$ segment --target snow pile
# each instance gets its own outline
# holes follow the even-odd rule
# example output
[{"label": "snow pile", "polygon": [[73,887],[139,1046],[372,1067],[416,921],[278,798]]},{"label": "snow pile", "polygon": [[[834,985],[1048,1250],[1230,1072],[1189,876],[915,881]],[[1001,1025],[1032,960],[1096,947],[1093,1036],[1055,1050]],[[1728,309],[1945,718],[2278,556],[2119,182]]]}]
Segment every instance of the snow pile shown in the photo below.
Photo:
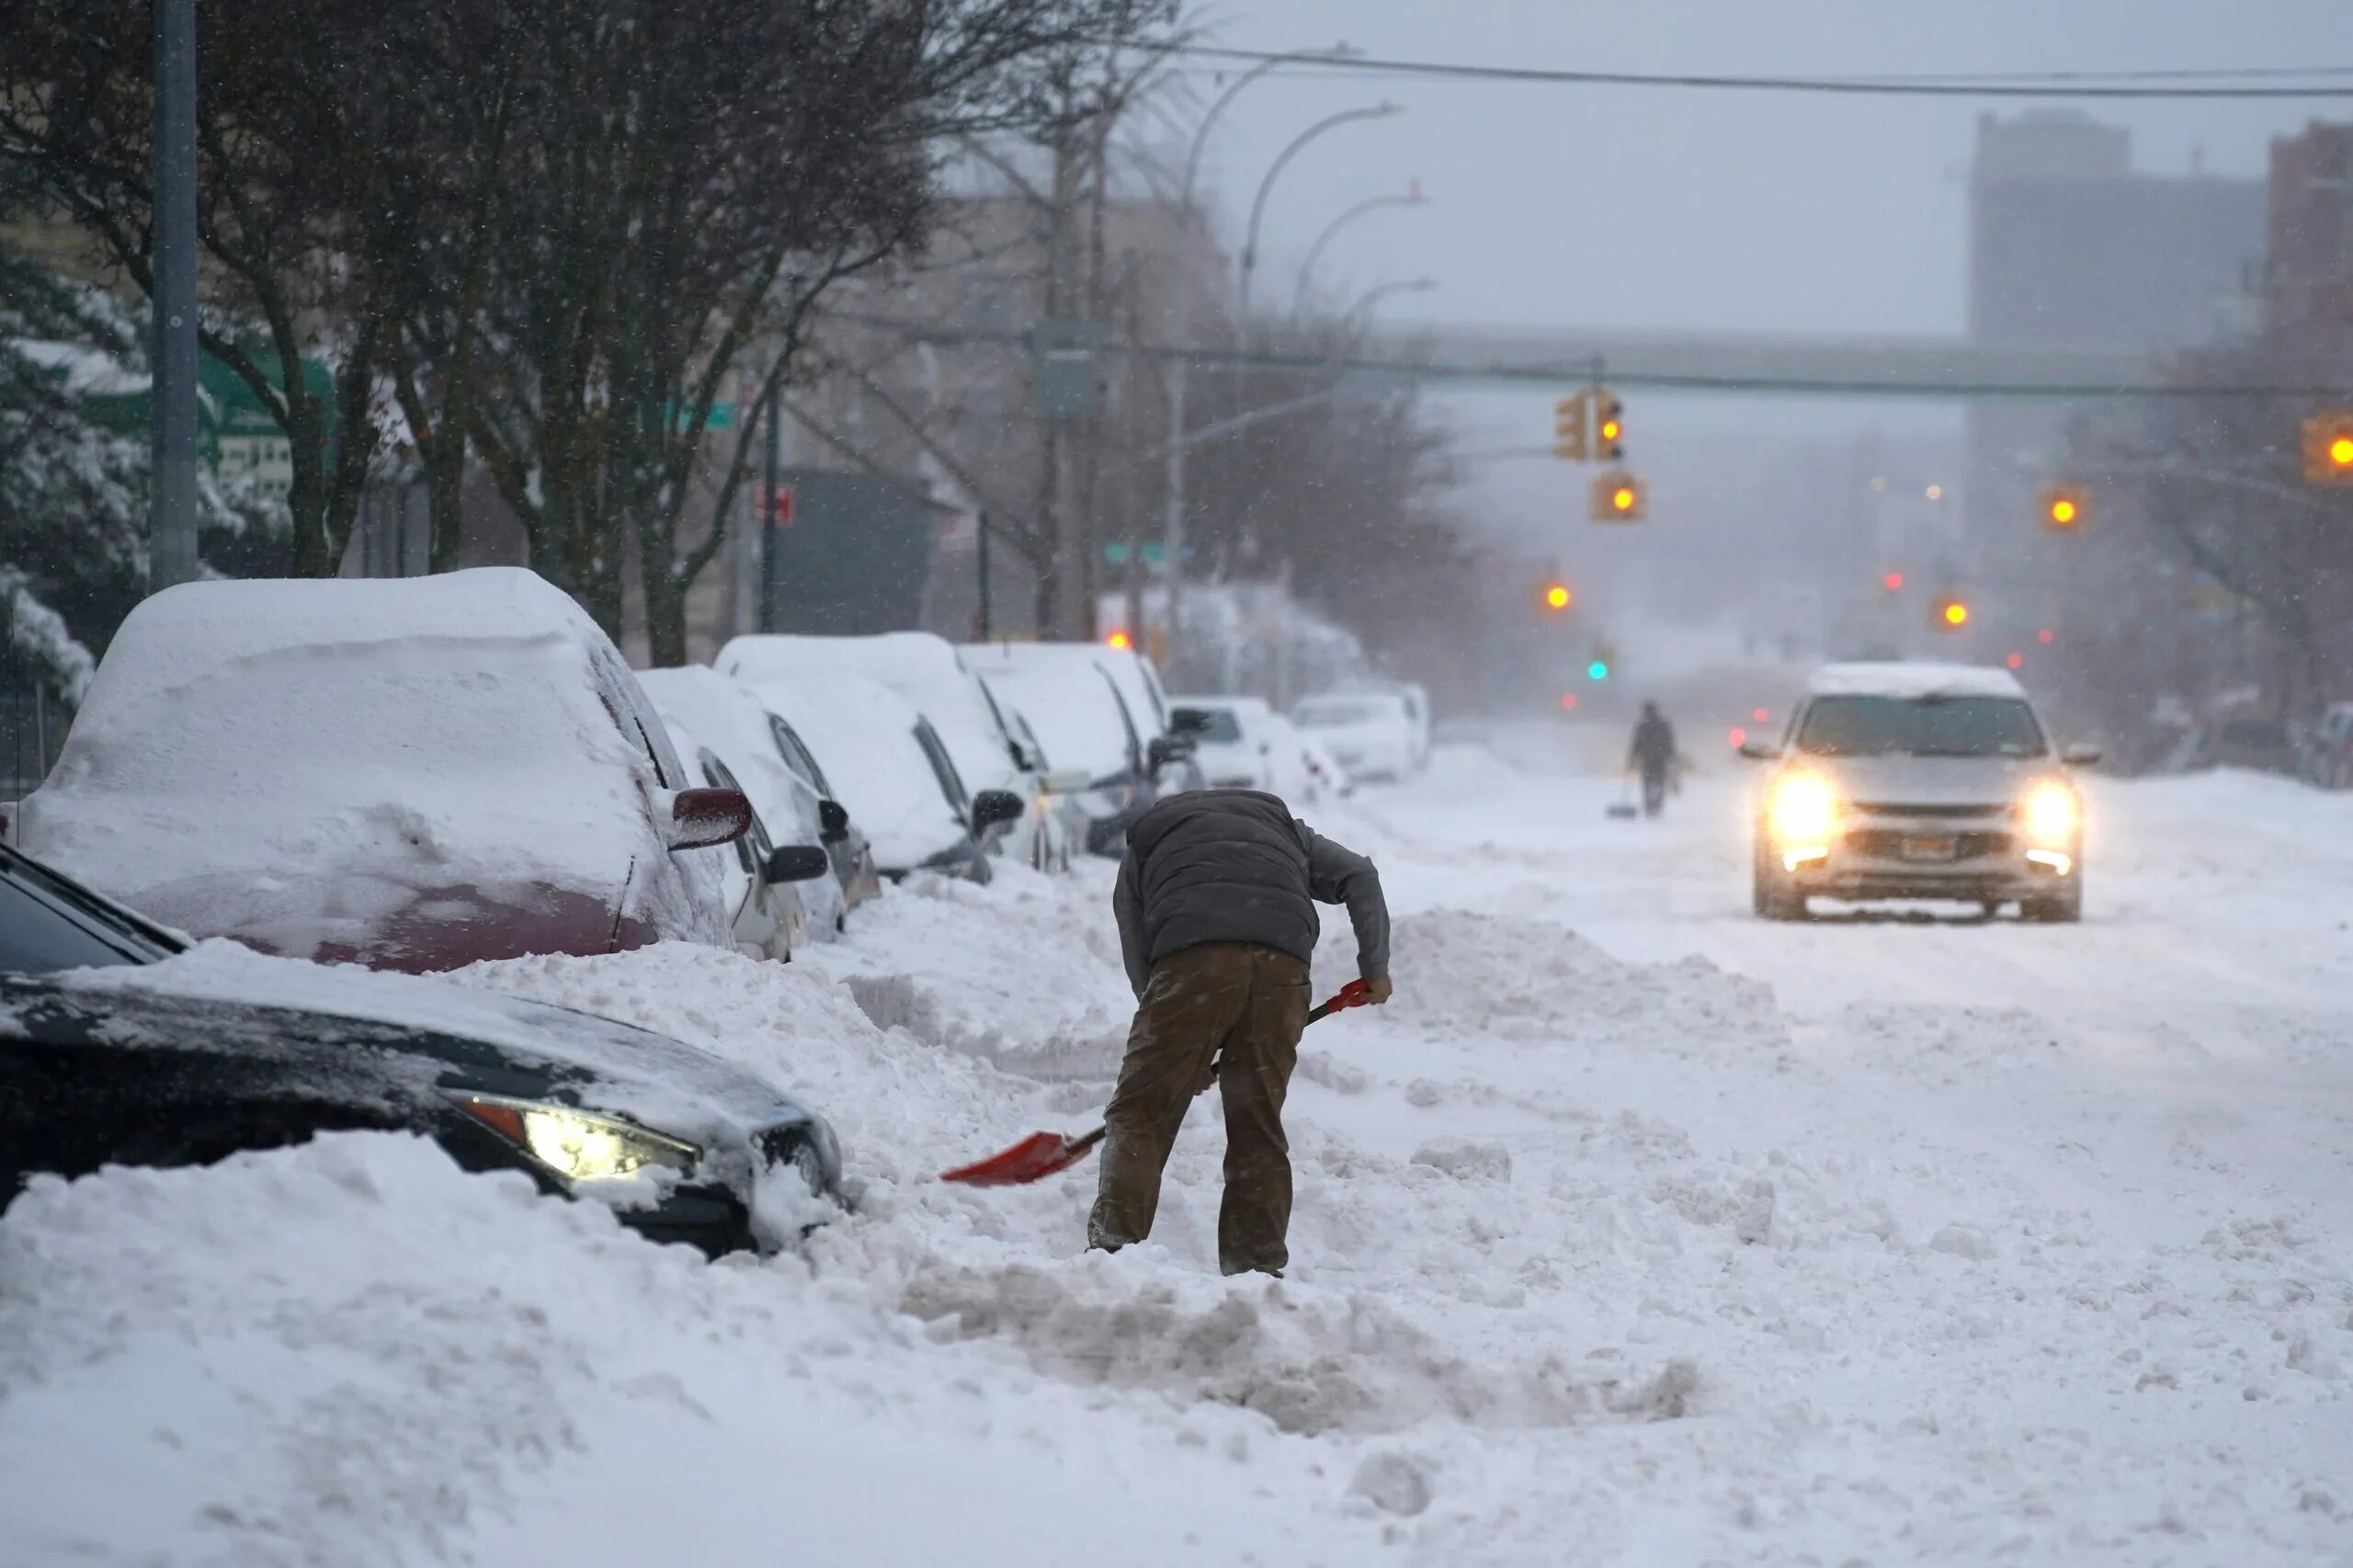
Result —
[{"label": "snow pile", "polygon": [[601,1207],[545,1200],[521,1175],[462,1176],[431,1145],[392,1135],[343,1134],[194,1172],[110,1171],[71,1185],[42,1179],[0,1226],[0,1562],[543,1562],[554,1539],[570,1563],[756,1560],[789,1540],[794,1555],[824,1562],[1013,1564],[1087,1558],[1118,1539],[1121,1562],[1220,1564],[1270,1551],[1285,1562],[1345,1560],[1372,1547],[1347,1505],[1345,1472],[1326,1471],[1313,1448],[1267,1441],[1271,1427],[1242,1414],[1134,1403],[1110,1423],[1097,1402],[993,1347],[940,1346],[849,1279],[826,1279],[795,1258],[713,1266],[622,1232]]},{"label": "snow pile", "polygon": [[889,898],[861,909],[852,942],[796,956],[795,963],[843,983],[878,1026],[904,1028],[931,1046],[991,1061],[1035,1077],[1108,1078],[1117,1072],[1134,1004],[1120,966],[1117,934],[1109,916],[1109,863],[1088,859],[1063,880],[1045,878],[1022,866],[1002,862],[987,887],[929,875],[911,878]]},{"label": "snow pile", "polygon": [[[1391,934],[1395,998],[1380,1015],[1380,1021],[1447,1036],[1479,1036],[1521,1042],[1654,1040],[1685,1048],[1699,1040],[1733,1036],[1777,1038],[1780,1025],[1770,988],[1695,956],[1663,964],[1628,964],[1571,930],[1541,920],[1510,919],[1469,910],[1442,908],[1397,918]],[[1320,981],[1354,973],[1355,939],[1343,913],[1326,920],[1316,971]]]}]

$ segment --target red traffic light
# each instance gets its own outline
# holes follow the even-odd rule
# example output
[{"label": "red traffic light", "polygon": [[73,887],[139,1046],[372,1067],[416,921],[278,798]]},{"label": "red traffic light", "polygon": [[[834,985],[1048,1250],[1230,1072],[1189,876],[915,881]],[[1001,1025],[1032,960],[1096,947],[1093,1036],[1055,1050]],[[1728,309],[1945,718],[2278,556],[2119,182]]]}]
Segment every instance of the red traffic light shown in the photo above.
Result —
[{"label": "red traffic light", "polygon": [[1891,592],[1900,591],[1904,586],[1904,575],[1900,572],[1891,571],[1884,575],[1882,581],[1884,588]]}]

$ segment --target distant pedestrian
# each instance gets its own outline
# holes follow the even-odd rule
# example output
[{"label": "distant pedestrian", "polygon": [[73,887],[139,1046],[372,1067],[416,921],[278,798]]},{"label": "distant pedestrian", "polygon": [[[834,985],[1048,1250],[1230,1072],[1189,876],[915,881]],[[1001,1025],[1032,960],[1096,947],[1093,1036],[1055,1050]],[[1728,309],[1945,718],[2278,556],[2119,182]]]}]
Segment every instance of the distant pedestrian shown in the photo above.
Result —
[{"label": "distant pedestrian", "polygon": [[1673,728],[1654,701],[1646,701],[1632,735],[1627,764],[1628,771],[1640,774],[1644,815],[1655,818],[1662,811],[1672,776],[1680,757]]},{"label": "distant pedestrian", "polygon": [[1192,1097],[1209,1085],[1213,1062],[1225,1119],[1224,1190],[1218,1221],[1221,1271],[1282,1273],[1293,1187],[1280,1114],[1311,1002],[1309,966],[1319,931],[1316,903],[1347,904],[1357,937],[1358,971],[1375,1006],[1389,1000],[1389,917],[1377,870],[1370,859],[1314,833],[1273,794],[1242,789],[1187,792],[1156,804],[1132,823],[1112,899],[1125,968],[1139,1002],[1107,1120],[1098,1193],[1088,1224],[1089,1246],[1113,1251],[1150,1235],[1165,1162]]}]

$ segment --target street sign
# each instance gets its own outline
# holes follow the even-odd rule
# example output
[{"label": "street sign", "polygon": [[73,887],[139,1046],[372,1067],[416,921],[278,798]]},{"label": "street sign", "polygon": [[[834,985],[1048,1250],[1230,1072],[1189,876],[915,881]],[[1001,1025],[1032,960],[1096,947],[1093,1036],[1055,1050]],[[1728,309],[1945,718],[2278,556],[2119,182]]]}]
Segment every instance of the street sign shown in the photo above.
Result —
[{"label": "street sign", "polygon": [[1050,422],[1075,422],[1094,419],[1099,414],[1104,393],[1099,350],[1101,330],[1095,323],[1073,317],[1041,319],[1028,334],[1031,362],[1033,410],[1040,418]]}]

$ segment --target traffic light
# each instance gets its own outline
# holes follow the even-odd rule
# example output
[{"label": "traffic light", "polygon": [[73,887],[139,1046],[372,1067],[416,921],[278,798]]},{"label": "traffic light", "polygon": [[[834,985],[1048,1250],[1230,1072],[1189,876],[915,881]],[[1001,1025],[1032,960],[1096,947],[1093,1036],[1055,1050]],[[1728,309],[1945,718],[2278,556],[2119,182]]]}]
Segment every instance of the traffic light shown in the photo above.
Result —
[{"label": "traffic light", "polygon": [[2045,488],[2040,494],[2040,519],[2044,527],[2057,532],[2074,531],[2090,520],[2091,494],[2087,487],[2071,485],[2058,485]]},{"label": "traffic light", "polygon": [[1587,416],[1591,393],[1585,391],[1557,401],[1555,406],[1555,454],[1561,458],[1575,461],[1586,461],[1589,454]]},{"label": "traffic light", "polygon": [[1885,574],[1881,579],[1883,588],[1890,593],[1900,592],[1904,585],[1904,575],[1901,572],[1892,571]]},{"label": "traffic light", "polygon": [[1597,682],[1606,680],[1610,673],[1610,666],[1605,659],[1597,658],[1589,663],[1586,673],[1589,678]]},{"label": "traffic light", "polygon": [[1971,609],[1963,599],[1950,596],[1938,599],[1936,608],[1935,625],[1940,630],[1957,631],[1966,627],[1971,618]]},{"label": "traffic light", "polygon": [[1553,612],[1564,611],[1570,607],[1574,596],[1565,584],[1553,583],[1545,589],[1543,597],[1546,607]]},{"label": "traffic light", "polygon": [[1593,449],[1596,460],[1615,462],[1623,457],[1623,404],[1615,395],[1603,389],[1596,389],[1591,395],[1593,405]]},{"label": "traffic light", "polygon": [[2334,408],[2311,416],[2302,421],[2302,464],[2304,480],[2310,483],[2330,486],[2353,486],[2353,411]]},{"label": "traffic light", "polygon": [[1593,482],[1590,499],[1590,516],[1593,520],[1602,522],[1626,522],[1641,520],[1646,516],[1646,485],[1624,470],[1613,470],[1602,474]]}]

